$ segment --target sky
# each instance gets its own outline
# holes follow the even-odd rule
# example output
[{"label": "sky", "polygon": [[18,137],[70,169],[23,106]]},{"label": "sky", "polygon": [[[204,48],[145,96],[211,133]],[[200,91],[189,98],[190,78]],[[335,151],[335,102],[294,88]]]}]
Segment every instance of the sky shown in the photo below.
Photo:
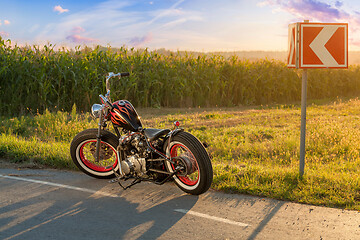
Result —
[{"label": "sky", "polygon": [[340,22],[349,24],[349,51],[360,51],[360,1],[356,0],[331,1],[319,0],[75,0],[0,0],[0,36],[19,45],[44,45],[50,43],[57,46],[75,47],[81,45],[93,46],[98,45],[116,47],[122,46],[140,48],[196,51],[208,52],[213,51],[286,51],[288,47],[288,24],[309,20],[313,22]]}]

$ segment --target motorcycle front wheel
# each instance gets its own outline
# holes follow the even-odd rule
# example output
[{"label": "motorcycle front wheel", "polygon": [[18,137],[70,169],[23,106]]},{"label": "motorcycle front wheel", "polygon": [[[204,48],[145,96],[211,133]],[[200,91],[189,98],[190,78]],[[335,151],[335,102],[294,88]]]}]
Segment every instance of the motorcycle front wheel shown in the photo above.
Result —
[{"label": "motorcycle front wheel", "polygon": [[70,149],[70,153],[73,161],[78,168],[85,173],[90,176],[97,178],[104,178],[106,179],[115,177],[112,170],[113,167],[117,171],[117,163],[118,159],[117,157],[116,150],[118,143],[118,138],[114,134],[110,132],[105,130],[101,130],[101,141],[99,159],[97,162],[95,158],[96,145],[98,129],[88,129],[81,132],[75,136],[71,143]]},{"label": "motorcycle front wheel", "polygon": [[209,189],[213,178],[213,171],[209,155],[204,147],[198,139],[189,133],[185,132],[181,132],[172,137],[169,148],[165,145],[167,156],[171,156],[173,163],[166,161],[166,167],[169,172],[173,172],[180,168],[184,169],[174,176],[174,179],[177,186],[185,192],[190,194],[197,195],[204,193]]}]

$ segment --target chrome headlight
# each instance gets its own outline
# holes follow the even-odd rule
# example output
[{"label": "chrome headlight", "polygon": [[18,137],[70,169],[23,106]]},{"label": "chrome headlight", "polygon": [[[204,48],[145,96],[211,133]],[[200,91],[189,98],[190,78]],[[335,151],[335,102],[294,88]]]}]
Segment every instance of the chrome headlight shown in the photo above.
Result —
[{"label": "chrome headlight", "polygon": [[91,109],[92,110],[92,114],[95,118],[99,118],[101,114],[101,112],[103,108],[104,107],[100,104],[94,104]]}]

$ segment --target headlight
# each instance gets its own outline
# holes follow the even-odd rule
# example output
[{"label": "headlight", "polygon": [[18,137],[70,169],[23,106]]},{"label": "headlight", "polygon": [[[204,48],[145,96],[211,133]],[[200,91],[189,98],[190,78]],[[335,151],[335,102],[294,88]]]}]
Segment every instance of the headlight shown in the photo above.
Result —
[{"label": "headlight", "polygon": [[92,110],[92,114],[95,118],[99,118],[102,110],[103,108],[103,106],[99,104],[94,104],[91,109]]}]

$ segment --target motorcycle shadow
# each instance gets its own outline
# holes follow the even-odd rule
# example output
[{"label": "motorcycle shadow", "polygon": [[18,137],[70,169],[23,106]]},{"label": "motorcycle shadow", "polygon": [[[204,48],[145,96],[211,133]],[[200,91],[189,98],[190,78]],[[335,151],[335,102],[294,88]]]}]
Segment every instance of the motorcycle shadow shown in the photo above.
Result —
[{"label": "motorcycle shadow", "polygon": [[[128,190],[121,192],[121,198],[131,205],[126,214],[130,218],[122,219],[118,219],[118,224],[124,224],[123,220],[127,223],[127,227],[123,231],[119,231],[123,239],[155,239],[160,238],[163,234],[171,229],[184,217],[184,213],[177,211],[175,211],[180,209],[186,211],[192,209],[199,199],[199,196],[196,196],[183,193],[174,183],[170,182],[160,186],[149,183],[142,183]],[[177,239],[181,236],[181,232],[185,229],[176,227],[173,231],[178,232]],[[115,203],[117,204],[121,205],[121,203]]]},{"label": "motorcycle shadow", "polygon": [[[175,210],[181,209],[186,211],[191,209],[196,203],[198,199],[198,196],[184,195],[182,196],[176,197],[161,203],[146,210],[142,212],[137,212],[134,217],[133,226],[127,230],[123,236],[123,239],[157,239],[162,237],[164,233],[168,233],[167,235],[171,234],[170,238],[176,236],[177,239],[182,239],[182,233],[184,230],[184,228],[178,227],[173,227],[185,216],[184,213],[176,212]],[[173,231],[175,233],[169,233],[169,231]]]},{"label": "motorcycle shadow", "polygon": [[[176,209],[190,210],[197,202],[200,197],[185,194],[172,183],[168,183],[161,186],[148,183],[143,183],[125,191],[119,189],[115,186],[102,181],[80,176],[76,181],[77,186],[91,186],[97,193],[92,193],[28,183],[9,181],[2,187],[15,201],[2,202],[0,210],[0,224],[1,228],[0,239],[112,239],[156,239],[164,237],[165,232],[167,236],[170,230],[183,218],[185,214],[174,211]],[[175,226],[175,231],[179,232],[184,229]],[[98,193],[111,193],[107,195]]]}]

